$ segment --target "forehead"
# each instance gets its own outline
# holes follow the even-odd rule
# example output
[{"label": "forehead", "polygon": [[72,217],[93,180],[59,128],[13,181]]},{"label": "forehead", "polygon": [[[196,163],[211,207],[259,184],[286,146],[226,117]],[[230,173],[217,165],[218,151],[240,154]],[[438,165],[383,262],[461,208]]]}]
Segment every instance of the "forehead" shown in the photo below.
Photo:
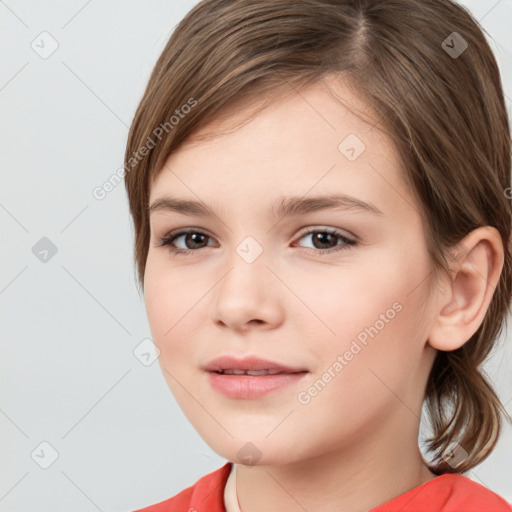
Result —
[{"label": "forehead", "polygon": [[368,186],[368,180],[375,180],[382,187],[382,179],[378,174],[383,173],[393,181],[401,170],[401,161],[392,139],[381,129],[379,117],[357,94],[354,88],[341,80],[328,78],[302,89],[285,88],[277,99],[260,111],[254,109],[258,102],[233,109],[232,114],[216,120],[199,130],[168,158],[163,168],[155,177],[150,192],[150,201],[166,192],[189,196],[194,195],[211,197],[211,192],[219,194],[221,187],[225,195],[238,192],[246,195],[251,191],[253,197],[268,198],[271,192],[301,195],[314,188],[320,193],[336,188],[347,188],[347,193],[362,193]]},{"label": "forehead", "polygon": [[180,147],[178,151],[182,152],[191,148],[236,132],[245,124],[258,117],[261,124],[266,120],[276,126],[280,121],[282,125],[293,124],[296,117],[311,121],[314,116],[321,122],[319,129],[342,130],[346,127],[339,124],[342,120],[352,124],[353,129],[361,131],[372,130],[374,137],[382,136],[384,145],[390,142],[382,116],[371,107],[357,92],[357,85],[342,73],[331,73],[312,84],[305,86],[294,85],[286,82],[270,93],[260,96],[254,93],[248,96],[233,100],[218,113],[215,118],[206,125],[192,133]]}]

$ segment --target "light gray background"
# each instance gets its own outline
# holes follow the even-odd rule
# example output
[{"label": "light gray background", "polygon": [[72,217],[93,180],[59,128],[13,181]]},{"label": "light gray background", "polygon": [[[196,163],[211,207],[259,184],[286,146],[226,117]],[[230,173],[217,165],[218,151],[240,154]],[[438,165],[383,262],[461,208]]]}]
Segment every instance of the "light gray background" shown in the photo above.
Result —
[{"label": "light gray background", "polygon": [[[226,462],[206,445],[187,421],[172,396],[156,362],[146,367],[132,352],[150,333],[142,298],[136,292],[132,258],[132,235],[124,184],[119,185],[100,202],[91,193],[121,167],[128,128],[152,68],[176,24],[196,2],[183,0],[31,1],[0,0],[0,35],[3,52],[0,77],[2,182],[0,193],[0,217],[3,248],[0,269],[0,306],[2,325],[0,424],[1,428],[0,511],[128,511],[164,500]],[[464,1],[488,31],[500,64],[510,112],[512,93],[512,0],[489,1]],[[512,426],[505,424],[503,435],[493,455],[467,475],[512,501]],[[486,368],[510,414],[512,410],[512,343],[510,331]],[[31,250],[42,237],[48,237],[59,251],[42,263]],[[55,52],[45,59],[39,53],[50,50],[52,41],[45,31],[59,44]],[[52,450],[41,442],[48,442],[59,456],[46,470],[39,465],[51,462]]]}]

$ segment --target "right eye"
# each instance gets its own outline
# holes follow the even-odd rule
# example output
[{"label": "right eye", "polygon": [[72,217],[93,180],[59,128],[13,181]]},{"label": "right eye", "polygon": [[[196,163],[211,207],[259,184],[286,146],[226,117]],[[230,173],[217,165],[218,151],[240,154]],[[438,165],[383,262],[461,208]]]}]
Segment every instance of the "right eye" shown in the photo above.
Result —
[{"label": "right eye", "polygon": [[[187,230],[180,230],[171,232],[167,234],[158,241],[156,245],[159,246],[169,246],[170,251],[175,254],[190,254],[205,246],[203,244],[206,239],[211,238],[209,235],[196,229],[189,229]],[[185,248],[176,247],[175,242],[182,237]],[[197,244],[201,247],[196,247]]]}]

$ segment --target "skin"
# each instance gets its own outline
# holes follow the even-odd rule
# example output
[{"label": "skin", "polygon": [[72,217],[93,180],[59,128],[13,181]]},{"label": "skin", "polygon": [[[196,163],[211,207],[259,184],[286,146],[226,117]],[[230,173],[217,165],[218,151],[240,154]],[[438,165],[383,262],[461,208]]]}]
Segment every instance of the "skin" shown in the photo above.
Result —
[{"label": "skin", "polygon": [[[463,240],[453,275],[437,282],[429,298],[431,271],[420,208],[405,182],[399,155],[390,138],[377,126],[367,122],[373,115],[347,83],[325,81],[288,94],[241,126],[243,112],[207,126],[172,154],[151,185],[149,204],[164,196],[203,201],[216,214],[206,217],[162,210],[151,214],[151,239],[146,267],[144,297],[153,339],[161,352],[159,362],[169,386],[188,419],[214,451],[237,464],[237,492],[241,510],[248,512],[263,510],[367,511],[433,478],[418,449],[418,431],[425,386],[437,350],[453,350],[468,340],[482,322],[503,264],[503,253],[498,233],[492,228],[478,228]],[[253,355],[309,370],[301,382],[254,400],[231,399],[213,390],[202,367],[215,357],[228,354],[238,356]],[[314,196],[341,192],[376,206],[383,214],[351,210],[324,210],[277,219],[271,217],[273,202],[281,196]],[[366,327],[372,326],[397,302],[402,309],[379,331],[307,405],[296,398],[323,375]],[[314,243],[310,230],[322,232],[322,228],[335,228],[359,243],[322,255],[331,245]],[[196,252],[185,255],[172,253],[169,246],[158,246],[159,239],[179,228],[194,228],[209,235],[198,244],[182,235],[173,245]],[[348,134],[355,134],[367,147],[357,159],[351,162],[337,148]],[[252,236],[264,251],[249,264],[235,250],[247,236]],[[257,448],[259,458],[254,465],[242,465],[238,452],[249,442]],[[335,89],[336,95],[355,108],[347,109],[329,92]],[[198,135],[215,135],[207,140],[199,140]],[[333,245],[344,243],[334,236]]]}]

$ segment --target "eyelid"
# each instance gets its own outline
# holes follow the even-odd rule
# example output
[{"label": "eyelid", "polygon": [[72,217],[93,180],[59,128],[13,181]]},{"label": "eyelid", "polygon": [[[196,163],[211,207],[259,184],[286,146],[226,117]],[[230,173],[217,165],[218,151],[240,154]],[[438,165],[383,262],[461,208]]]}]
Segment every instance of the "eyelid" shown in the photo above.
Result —
[{"label": "eyelid", "polygon": [[312,232],[326,232],[333,233],[351,240],[356,241],[356,237],[351,233],[343,229],[324,225],[311,225],[306,227],[299,231],[295,238],[299,240],[303,236]]},{"label": "eyelid", "polygon": [[[322,225],[311,225],[303,228],[299,231],[295,237],[295,239],[300,238],[304,235],[309,233],[313,231],[324,231],[344,234],[347,238],[356,239],[355,235],[348,231],[340,228],[335,228],[330,226]],[[170,238],[174,235],[179,235],[187,233],[198,233],[207,235],[211,238],[215,239],[216,237],[211,234],[206,230],[202,228],[191,227],[187,228],[178,228],[165,233],[162,237],[157,237],[157,241],[160,241],[166,238]]]}]

